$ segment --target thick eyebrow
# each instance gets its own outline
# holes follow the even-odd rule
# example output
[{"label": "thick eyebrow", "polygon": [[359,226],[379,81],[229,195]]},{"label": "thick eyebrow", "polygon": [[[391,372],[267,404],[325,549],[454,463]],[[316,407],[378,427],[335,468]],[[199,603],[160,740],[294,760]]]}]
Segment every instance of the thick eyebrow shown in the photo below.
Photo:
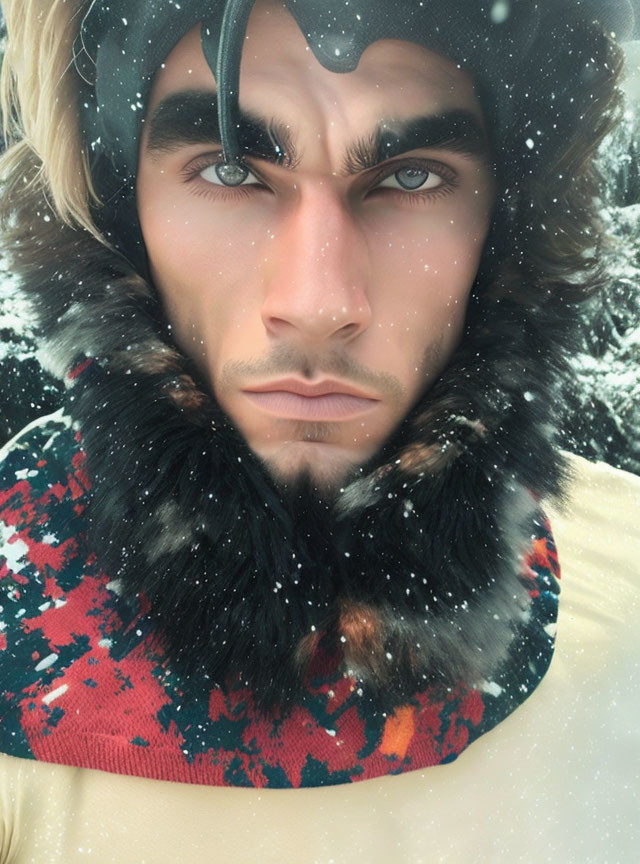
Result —
[{"label": "thick eyebrow", "polygon": [[[485,166],[490,165],[490,145],[481,123],[474,113],[465,109],[452,109],[438,114],[412,117],[402,120],[381,120],[372,132],[362,136],[347,146],[342,168],[344,176],[354,175],[378,165],[391,158],[416,149],[439,149],[463,156]],[[217,96],[211,91],[186,90],[172,94],[162,101],[151,115],[146,149],[152,156],[173,152],[190,144],[206,144],[220,146],[221,142],[217,113]],[[290,127],[274,118],[266,119],[246,111],[240,113],[238,134],[241,150],[248,155],[293,169],[299,164],[300,158],[296,151]]]}]

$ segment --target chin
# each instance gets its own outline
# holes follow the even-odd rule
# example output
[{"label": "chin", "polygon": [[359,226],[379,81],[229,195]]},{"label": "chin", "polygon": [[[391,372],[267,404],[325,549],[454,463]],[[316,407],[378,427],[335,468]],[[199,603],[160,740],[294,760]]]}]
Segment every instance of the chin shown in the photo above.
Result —
[{"label": "chin", "polygon": [[269,455],[256,454],[286,499],[294,503],[303,500],[310,493],[330,504],[341,488],[360,474],[359,467],[367,461],[369,454],[365,454],[361,457],[339,446],[318,441],[295,441],[285,443]]}]

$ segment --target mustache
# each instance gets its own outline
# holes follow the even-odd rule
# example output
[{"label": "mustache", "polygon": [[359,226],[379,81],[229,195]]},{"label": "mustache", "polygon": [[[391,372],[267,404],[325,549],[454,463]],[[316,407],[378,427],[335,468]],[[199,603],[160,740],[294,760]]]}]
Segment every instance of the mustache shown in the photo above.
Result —
[{"label": "mustache", "polygon": [[237,390],[240,384],[271,378],[275,375],[299,376],[309,381],[320,376],[333,376],[360,386],[385,398],[391,403],[401,403],[406,396],[406,387],[394,376],[388,373],[370,370],[352,358],[339,351],[323,352],[322,358],[314,357],[294,346],[283,344],[275,347],[267,358],[252,360],[232,360],[224,364],[216,381],[216,389],[221,395]]}]

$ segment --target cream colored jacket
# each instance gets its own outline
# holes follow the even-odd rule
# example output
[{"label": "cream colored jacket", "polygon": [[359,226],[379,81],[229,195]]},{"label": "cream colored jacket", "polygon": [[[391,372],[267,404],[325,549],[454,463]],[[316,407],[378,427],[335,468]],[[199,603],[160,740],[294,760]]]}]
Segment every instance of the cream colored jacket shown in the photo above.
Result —
[{"label": "cream colored jacket", "polygon": [[463,752],[456,762],[403,775],[326,788],[293,790],[263,790],[204,787],[127,777],[90,770],[50,765],[0,755],[0,864],[75,864],[79,862],[142,864],[229,862],[236,864],[351,864],[457,862],[588,864],[636,864],[640,855],[640,477],[573,457],[576,470],[569,509],[564,514],[547,507],[559,552],[562,575],[556,650],[549,672],[525,704]]}]

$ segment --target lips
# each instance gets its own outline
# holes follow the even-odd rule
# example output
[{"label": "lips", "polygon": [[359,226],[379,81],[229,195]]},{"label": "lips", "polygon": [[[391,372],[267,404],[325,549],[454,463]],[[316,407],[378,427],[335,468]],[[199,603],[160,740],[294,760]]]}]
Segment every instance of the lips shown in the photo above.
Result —
[{"label": "lips", "polygon": [[353,387],[334,380],[325,380],[312,385],[292,379],[287,379],[245,389],[244,393],[253,404],[268,413],[285,419],[304,420],[347,420],[371,410],[380,400],[372,397]]},{"label": "lips", "polygon": [[310,384],[294,379],[285,379],[249,387],[245,392],[280,392],[285,391],[307,397],[316,397],[331,394],[345,394],[361,398],[377,400],[368,394],[350,385],[331,379],[325,379],[314,384]]}]

